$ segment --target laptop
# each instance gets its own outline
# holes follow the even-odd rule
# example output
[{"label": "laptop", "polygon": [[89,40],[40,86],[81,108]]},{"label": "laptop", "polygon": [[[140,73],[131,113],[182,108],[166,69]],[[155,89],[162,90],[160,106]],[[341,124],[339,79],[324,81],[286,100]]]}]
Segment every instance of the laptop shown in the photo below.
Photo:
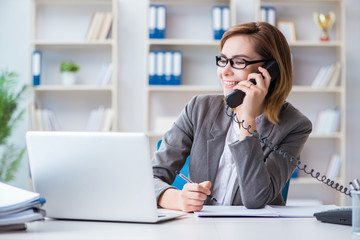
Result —
[{"label": "laptop", "polygon": [[47,200],[43,207],[47,213],[47,217],[63,219],[138,222],[154,223],[175,218],[186,214],[182,212],[162,210],[160,214],[156,203],[150,154],[149,138],[143,133],[95,132],[27,132],[26,139],[30,168],[34,190]]}]

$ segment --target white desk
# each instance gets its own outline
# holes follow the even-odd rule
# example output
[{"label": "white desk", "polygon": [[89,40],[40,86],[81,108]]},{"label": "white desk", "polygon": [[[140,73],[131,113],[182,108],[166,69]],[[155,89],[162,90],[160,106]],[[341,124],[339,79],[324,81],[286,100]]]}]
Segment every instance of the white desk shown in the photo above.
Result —
[{"label": "white desk", "polygon": [[166,240],[190,240],[194,239],[217,240],[229,240],[236,239],[255,240],[259,239],[263,240],[280,239],[304,240],[313,239],[332,239],[336,240],[343,239],[360,239],[353,236],[351,226],[338,225],[319,222],[314,218],[198,218],[191,214],[177,219],[161,223],[153,224],[127,223],[83,221],[64,221],[47,219],[46,221],[29,223],[27,231],[0,233],[0,239],[45,239],[49,240],[54,239],[84,239],[88,240],[95,239],[143,239]]}]

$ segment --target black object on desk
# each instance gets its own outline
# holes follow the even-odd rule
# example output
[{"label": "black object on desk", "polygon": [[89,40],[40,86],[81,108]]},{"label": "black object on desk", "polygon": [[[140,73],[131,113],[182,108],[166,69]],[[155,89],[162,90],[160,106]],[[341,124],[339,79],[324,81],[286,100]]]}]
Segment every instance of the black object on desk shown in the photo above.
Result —
[{"label": "black object on desk", "polygon": [[352,224],[352,208],[340,208],[336,209],[313,213],[317,220],[328,223],[332,223],[336,224],[347,225],[351,226]]}]

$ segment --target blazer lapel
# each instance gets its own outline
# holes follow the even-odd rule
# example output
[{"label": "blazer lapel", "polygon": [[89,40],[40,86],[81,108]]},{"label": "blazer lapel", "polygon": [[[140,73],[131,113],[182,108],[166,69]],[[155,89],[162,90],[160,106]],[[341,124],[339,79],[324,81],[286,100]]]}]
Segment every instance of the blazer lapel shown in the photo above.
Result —
[{"label": "blazer lapel", "polygon": [[221,105],[217,114],[214,121],[210,131],[210,134],[212,138],[208,139],[207,144],[207,158],[208,180],[214,183],[221,155],[222,155],[225,143],[226,135],[231,122],[231,118],[226,115],[225,110],[225,106]]}]

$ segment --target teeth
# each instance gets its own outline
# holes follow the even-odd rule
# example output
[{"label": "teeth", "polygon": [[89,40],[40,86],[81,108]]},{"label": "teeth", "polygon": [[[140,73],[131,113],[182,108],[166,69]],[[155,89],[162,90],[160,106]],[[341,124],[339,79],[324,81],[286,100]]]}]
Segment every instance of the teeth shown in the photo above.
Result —
[{"label": "teeth", "polygon": [[234,81],[230,82],[231,81],[225,81],[227,82],[223,82],[227,85],[235,85],[239,82]]}]

